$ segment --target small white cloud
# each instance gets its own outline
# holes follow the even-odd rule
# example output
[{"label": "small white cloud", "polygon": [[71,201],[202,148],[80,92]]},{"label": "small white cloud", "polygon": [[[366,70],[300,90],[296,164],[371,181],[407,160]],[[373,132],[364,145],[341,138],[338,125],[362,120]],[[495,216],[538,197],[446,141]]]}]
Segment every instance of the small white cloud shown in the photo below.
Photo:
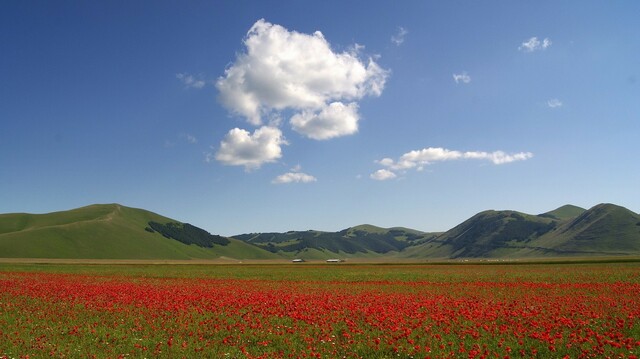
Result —
[{"label": "small white cloud", "polygon": [[205,85],[205,81],[200,79],[197,79],[192,75],[185,73],[178,73],[177,75],[176,73],[176,78],[180,80],[186,88],[191,88],[200,89],[204,87]]},{"label": "small white cloud", "polygon": [[563,104],[559,99],[555,98],[554,98],[547,101],[547,106],[551,108],[558,108],[563,106]]},{"label": "small white cloud", "polygon": [[389,170],[385,169],[381,169],[376,171],[370,175],[370,178],[375,180],[382,181],[392,179],[397,177],[397,175],[393,172]]},{"label": "small white cloud", "polygon": [[[389,72],[383,69],[371,58],[364,61],[359,58],[361,46],[356,45],[347,52],[335,53],[320,31],[309,34],[292,31],[261,19],[252,26],[244,40],[245,51],[237,55],[236,60],[217,81],[216,86],[219,91],[219,102],[231,112],[243,117],[252,125],[259,126],[274,113],[279,114],[287,109],[292,111],[297,120],[290,123],[300,132],[312,138],[323,139],[355,133],[357,129],[357,113],[352,113],[357,107],[354,102],[366,96],[381,96]],[[341,108],[348,107],[348,116],[339,116],[334,113],[330,117],[326,112],[335,103],[350,103]],[[316,136],[314,131],[326,126],[330,122],[335,126],[335,130],[323,131]]]},{"label": "small white cloud", "polygon": [[317,140],[324,140],[336,137],[352,134],[358,132],[358,122],[359,118],[358,111],[358,106],[355,102],[345,105],[340,102],[334,102],[323,108],[318,112],[309,110],[293,115],[290,121],[293,129],[297,132],[310,138]]},{"label": "small white cloud", "polygon": [[395,161],[389,158],[384,158],[375,162],[386,168],[374,172],[370,177],[373,179],[380,180],[395,178],[397,170],[403,172],[412,169],[423,171],[425,166],[438,162],[456,160],[468,159],[487,160],[497,165],[526,160],[532,158],[533,154],[529,152],[523,152],[512,154],[508,154],[502,151],[487,152],[481,151],[469,151],[465,152],[440,148],[434,148],[430,147],[419,150],[414,150],[406,153],[401,156]]},{"label": "small white cloud", "polygon": [[456,83],[460,83],[461,82],[467,84],[471,82],[471,77],[466,73],[468,72],[462,72],[464,73],[457,74],[453,73],[453,78]]},{"label": "small white cloud", "polygon": [[316,182],[317,180],[315,177],[298,171],[290,172],[278,176],[271,182],[274,184],[300,183],[307,183]]},{"label": "small white cloud", "polygon": [[395,44],[396,46],[400,46],[405,40],[406,35],[409,33],[408,30],[403,27],[398,27],[396,34],[394,34],[391,38],[391,42]]},{"label": "small white cloud", "polygon": [[522,42],[521,46],[518,47],[518,50],[525,52],[531,52],[540,50],[544,50],[551,46],[552,42],[549,38],[546,38],[541,41],[536,37],[532,37],[526,41]]},{"label": "small white cloud", "polygon": [[220,144],[218,151],[213,155],[207,155],[207,162],[213,158],[225,165],[244,166],[246,171],[248,171],[259,168],[263,163],[274,162],[282,156],[281,146],[288,144],[279,128],[264,126],[254,131],[253,135],[245,130],[237,128],[230,130]]}]

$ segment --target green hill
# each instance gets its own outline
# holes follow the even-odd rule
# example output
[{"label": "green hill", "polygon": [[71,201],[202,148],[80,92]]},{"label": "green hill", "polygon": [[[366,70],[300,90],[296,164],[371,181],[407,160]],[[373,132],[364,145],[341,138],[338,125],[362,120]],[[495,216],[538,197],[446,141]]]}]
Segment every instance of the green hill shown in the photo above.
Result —
[{"label": "green hill", "polygon": [[268,251],[290,258],[315,259],[323,259],[336,257],[373,257],[390,256],[402,251],[406,248],[424,242],[435,235],[401,227],[389,228],[383,228],[370,225],[360,225],[337,232],[307,231],[291,231],[283,233],[257,233],[237,235],[233,238],[253,244]]},{"label": "green hill", "polygon": [[420,248],[410,252],[410,256],[424,256],[429,257],[434,256],[450,258],[485,258],[500,257],[510,250],[521,248],[534,239],[548,232],[554,228],[557,223],[553,219],[535,216],[513,211],[498,211],[490,210],[479,213],[452,229],[424,244]]},{"label": "green hill", "polygon": [[544,217],[556,219],[561,220],[569,219],[575,217],[576,217],[586,211],[584,208],[579,207],[571,205],[564,205],[552,211],[547,212],[539,215],[540,217]]},{"label": "green hill", "polygon": [[536,216],[513,211],[484,211],[439,236],[408,250],[402,255],[413,258],[508,258],[566,256],[595,256],[640,255],[640,216],[625,208],[609,204],[601,204],[587,210],[570,205]]},{"label": "green hill", "polygon": [[[0,257],[9,258],[137,259],[210,259],[222,256],[236,258],[273,258],[277,256],[244,242],[212,235],[196,227],[144,210],[126,207],[118,204],[98,204],[67,211],[44,214],[29,214],[21,213],[0,215]],[[173,228],[173,232],[153,229],[160,229],[166,226]]]},{"label": "green hill", "polygon": [[563,222],[552,231],[531,243],[534,247],[551,249],[557,254],[613,255],[617,255],[633,253],[640,253],[640,216],[626,208],[611,204],[599,204],[577,216]]},{"label": "green hill", "polygon": [[472,258],[521,258],[571,256],[603,256],[640,255],[640,215],[622,207],[611,204],[600,204],[587,210],[575,206],[567,205],[539,215],[532,215],[510,210],[481,212],[444,233],[427,233],[402,227],[384,228],[366,224],[348,228],[337,232],[310,231],[291,231],[283,233],[260,233],[242,234],[228,238],[211,234],[190,224],[177,221],[145,210],[126,207],[118,204],[100,204],[66,211],[43,214],[12,213],[0,215],[0,258],[133,259],[213,259],[223,257],[237,259],[263,259],[394,258],[433,259]]}]

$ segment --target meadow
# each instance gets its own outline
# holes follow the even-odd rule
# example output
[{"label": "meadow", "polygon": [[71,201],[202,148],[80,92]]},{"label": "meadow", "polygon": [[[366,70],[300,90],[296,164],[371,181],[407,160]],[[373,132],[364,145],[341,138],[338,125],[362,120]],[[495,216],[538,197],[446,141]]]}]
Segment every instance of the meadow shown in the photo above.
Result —
[{"label": "meadow", "polygon": [[240,264],[218,265],[122,264],[0,264],[0,358],[447,358],[636,358],[640,349],[640,262],[617,263],[489,264],[444,265],[424,264],[389,265],[353,264]]}]

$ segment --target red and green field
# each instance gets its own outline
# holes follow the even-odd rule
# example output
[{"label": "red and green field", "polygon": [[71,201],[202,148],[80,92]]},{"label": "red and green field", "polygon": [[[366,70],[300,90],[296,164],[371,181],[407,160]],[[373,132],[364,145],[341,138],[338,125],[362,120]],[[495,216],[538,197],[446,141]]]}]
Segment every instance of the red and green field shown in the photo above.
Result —
[{"label": "red and green field", "polygon": [[460,265],[344,265],[66,265],[0,264],[0,358],[344,358],[636,358],[640,349],[640,263],[601,263],[594,264]]}]

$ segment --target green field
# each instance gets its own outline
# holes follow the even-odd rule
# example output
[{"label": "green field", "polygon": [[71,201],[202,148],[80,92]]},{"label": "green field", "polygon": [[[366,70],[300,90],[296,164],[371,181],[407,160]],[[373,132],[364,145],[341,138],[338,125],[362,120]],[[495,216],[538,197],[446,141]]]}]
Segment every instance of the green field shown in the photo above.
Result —
[{"label": "green field", "polygon": [[0,358],[263,358],[538,358],[634,358],[640,347],[640,261],[609,261],[598,262],[493,264],[481,263],[455,264],[331,264],[323,263],[285,264],[183,264],[191,262],[175,262],[171,264],[91,263],[0,263]]},{"label": "green field", "polygon": [[254,280],[299,281],[342,281],[359,282],[392,281],[425,281],[441,283],[464,281],[484,280],[497,282],[513,279],[517,279],[550,282],[599,280],[611,282],[618,281],[640,282],[640,258],[628,259],[594,259],[584,258],[567,261],[511,262],[467,262],[459,263],[441,262],[429,264],[419,263],[349,263],[331,264],[320,262],[297,264],[268,263],[264,264],[257,262],[237,264],[184,264],[190,262],[178,262],[166,264],[130,264],[118,261],[111,261],[106,264],[90,263],[65,264],[45,263],[0,263],[0,272],[23,272],[155,278],[247,279]]}]

